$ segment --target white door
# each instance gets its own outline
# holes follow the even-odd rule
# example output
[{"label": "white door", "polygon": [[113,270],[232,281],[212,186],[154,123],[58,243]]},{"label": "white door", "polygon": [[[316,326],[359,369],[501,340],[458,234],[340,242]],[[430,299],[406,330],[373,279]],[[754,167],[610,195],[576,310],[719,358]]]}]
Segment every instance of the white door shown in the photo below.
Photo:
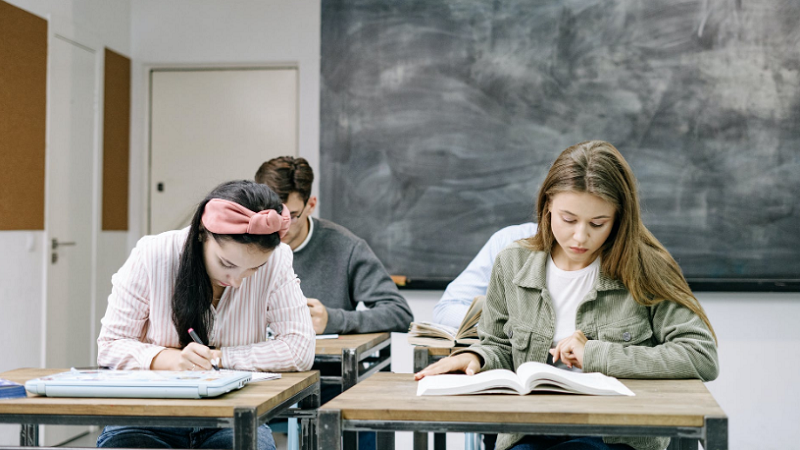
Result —
[{"label": "white door", "polygon": [[[94,227],[94,179],[96,80],[96,52],[92,49],[56,34],[51,41],[50,52],[48,118],[48,141],[46,175],[46,244],[49,249],[45,266],[46,287],[45,291],[44,366],[50,368],[67,368],[94,365],[92,347],[96,345],[92,325],[92,259]],[[43,446],[53,446],[85,431],[86,427],[46,426],[43,432]],[[58,248],[52,249],[53,242],[58,242]]]},{"label": "white door", "polygon": [[220,182],[238,179],[252,179],[261,163],[277,156],[297,156],[298,115],[297,68],[256,68],[252,69],[232,69],[152,70],[151,75],[151,118],[150,207],[149,233],[154,234],[187,226],[198,203]]}]

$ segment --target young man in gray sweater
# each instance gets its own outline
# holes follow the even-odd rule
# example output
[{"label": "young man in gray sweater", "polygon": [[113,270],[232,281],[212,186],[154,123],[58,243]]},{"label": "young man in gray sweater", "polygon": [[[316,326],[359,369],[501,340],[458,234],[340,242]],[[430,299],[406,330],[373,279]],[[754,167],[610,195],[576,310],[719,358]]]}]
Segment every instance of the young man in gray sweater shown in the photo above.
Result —
[{"label": "young man in gray sweater", "polygon": [[[412,311],[381,263],[366,242],[343,227],[329,221],[310,217],[317,204],[317,198],[310,195],[314,176],[313,171],[305,159],[286,156],[275,158],[262,164],[255,176],[256,182],[265,184],[278,194],[291,213],[292,221],[289,231],[282,240],[292,248],[294,255],[293,267],[301,282],[301,288],[307,300],[316,334],[346,334],[380,332],[406,332],[413,318]],[[358,302],[363,302],[368,310],[356,311]]]}]

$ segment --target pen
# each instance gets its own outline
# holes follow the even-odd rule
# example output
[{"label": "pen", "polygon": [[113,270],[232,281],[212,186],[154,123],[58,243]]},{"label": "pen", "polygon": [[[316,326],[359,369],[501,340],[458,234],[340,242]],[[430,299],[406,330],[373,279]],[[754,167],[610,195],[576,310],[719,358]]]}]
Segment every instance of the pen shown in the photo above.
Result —
[{"label": "pen", "polygon": [[[205,345],[197,334],[193,329],[194,328],[190,328],[188,331],[194,342],[199,343],[197,344]],[[217,371],[220,370],[217,364],[216,365],[212,359],[212,368]]]}]

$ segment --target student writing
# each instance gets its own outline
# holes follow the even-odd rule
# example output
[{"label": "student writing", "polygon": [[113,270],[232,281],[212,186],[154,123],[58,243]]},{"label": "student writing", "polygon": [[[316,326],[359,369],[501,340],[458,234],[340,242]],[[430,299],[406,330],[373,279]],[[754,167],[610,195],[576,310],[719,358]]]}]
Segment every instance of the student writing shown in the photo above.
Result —
[{"label": "student writing", "polygon": [[[98,365],[119,369],[210,370],[212,359],[218,359],[222,369],[276,371],[299,371],[311,369],[315,343],[313,329],[299,282],[292,268],[292,252],[280,239],[288,231],[290,220],[289,211],[268,187],[248,181],[234,181],[219,185],[199,205],[188,228],[145,237],[139,241],[124,265],[112,278],[113,286],[98,342]],[[98,447],[155,448],[233,448],[232,429],[106,427],[98,439]],[[264,425],[258,428],[259,450],[275,449],[270,429]],[[188,331],[190,327],[215,350],[194,342]],[[267,339],[267,327],[274,331],[275,339]]]},{"label": "student writing", "polygon": [[[538,231],[533,237],[511,245],[498,255],[492,273],[479,329],[481,342],[441,360],[416,374],[416,378],[450,372],[475,373],[479,371],[498,368],[514,369],[526,361],[548,362],[622,378],[693,378],[709,381],[718,376],[718,358],[714,332],[701,306],[690,290],[677,263],[643,224],[640,215],[635,178],[625,159],[610,143],[590,141],[565,149],[552,165],[539,191],[537,202]],[[498,437],[496,449],[623,449],[652,450],[666,448],[668,438],[636,437],[575,437],[505,434]]]}]

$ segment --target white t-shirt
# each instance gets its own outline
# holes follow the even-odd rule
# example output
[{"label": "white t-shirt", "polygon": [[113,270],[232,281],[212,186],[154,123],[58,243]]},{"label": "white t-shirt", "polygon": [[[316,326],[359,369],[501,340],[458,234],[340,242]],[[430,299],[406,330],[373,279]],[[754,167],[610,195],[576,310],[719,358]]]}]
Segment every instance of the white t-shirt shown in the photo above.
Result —
[{"label": "white t-shirt", "polygon": [[546,284],[552,300],[556,315],[556,323],[553,347],[561,340],[570,336],[576,331],[576,315],[577,309],[593,286],[599,274],[600,264],[600,257],[596,258],[592,263],[583,269],[572,271],[564,271],[557,267],[550,256],[547,261],[546,276]]}]

